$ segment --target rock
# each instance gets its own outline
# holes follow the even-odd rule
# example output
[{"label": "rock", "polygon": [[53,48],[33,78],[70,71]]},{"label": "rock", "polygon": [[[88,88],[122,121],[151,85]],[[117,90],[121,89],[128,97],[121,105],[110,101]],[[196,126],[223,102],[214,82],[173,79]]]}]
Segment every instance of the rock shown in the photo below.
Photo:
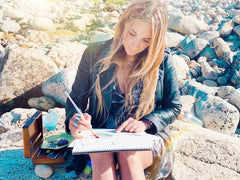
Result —
[{"label": "rock", "polygon": [[48,178],[53,174],[53,170],[52,169],[50,166],[43,164],[39,164],[41,165],[36,165],[35,168],[35,174],[40,177],[43,178]]},{"label": "rock", "polygon": [[232,74],[231,81],[230,79],[231,83],[232,83],[236,86],[240,81],[240,71],[238,70],[234,70]]},{"label": "rock", "polygon": [[235,89],[234,87],[230,86],[220,86],[217,90],[217,95],[222,98],[225,99],[229,99],[230,98],[232,94]]},{"label": "rock", "polygon": [[230,76],[229,72],[228,74],[222,75],[224,76],[219,76],[217,80],[217,84],[220,86],[224,86],[229,84]]},{"label": "rock", "polygon": [[235,53],[231,52],[233,51],[227,51],[229,52],[225,52],[223,55],[223,58],[228,65],[232,64],[234,60]]},{"label": "rock", "polygon": [[48,97],[44,96],[40,97],[34,98],[32,98],[28,100],[28,104],[29,106],[40,110],[43,110],[48,111],[46,110],[51,109],[55,108],[56,104],[56,102],[52,99]]},{"label": "rock", "polygon": [[90,41],[91,43],[95,42],[99,42],[108,40],[112,38],[113,36],[113,34],[106,33],[98,31],[94,31],[90,37]]},{"label": "rock", "polygon": [[232,20],[228,20],[230,21],[226,21],[222,22],[222,23],[219,28],[218,30],[221,35],[223,36],[227,36],[231,34],[232,30],[233,30],[234,24]]},{"label": "rock", "polygon": [[211,87],[217,87],[217,83],[215,81],[207,79],[208,80],[205,80],[201,83],[204,85]]},{"label": "rock", "polygon": [[10,17],[12,19],[18,19],[16,20],[20,19],[23,19],[25,16],[23,9],[21,9],[10,7],[8,7],[4,9],[3,13],[3,17]]},{"label": "rock", "polygon": [[189,113],[195,114],[195,98],[193,96],[189,95],[182,95],[181,98],[182,107],[182,111],[191,112]]},{"label": "rock", "polygon": [[211,46],[211,49],[212,47],[215,51],[216,55],[220,58],[224,55],[225,52],[229,52],[230,50],[229,45],[221,38],[216,38],[213,42]]},{"label": "rock", "polygon": [[15,47],[10,49],[7,62],[4,65],[1,73],[0,84],[1,84],[0,89],[0,105],[6,103],[10,101],[18,96],[22,95],[26,92],[40,84],[44,82],[48,78],[58,72],[58,69],[55,63],[50,58],[46,56],[40,51],[36,49],[28,49],[19,47]]},{"label": "rock", "polygon": [[199,35],[198,38],[204,39],[210,42],[211,42],[215,39],[219,37],[220,37],[220,33],[217,31],[206,31],[208,32],[204,32]]},{"label": "rock", "polygon": [[180,34],[175,32],[167,31],[165,39],[166,38],[165,42],[166,41],[167,48],[168,47],[178,47],[180,43],[184,38],[184,36]]},{"label": "rock", "polygon": [[68,24],[68,28],[72,30],[73,31],[85,31],[86,29],[86,24],[80,19],[75,19],[71,20]]},{"label": "rock", "polygon": [[201,98],[196,104],[196,113],[198,117],[203,120],[204,126],[205,127],[212,130],[229,135],[233,135],[235,133],[239,120],[239,112],[236,107],[232,105],[226,101],[216,96],[209,95]]},{"label": "rock", "polygon": [[53,30],[55,28],[54,25],[53,21],[50,19],[43,17],[36,17],[31,24],[30,24],[33,29],[40,30]]},{"label": "rock", "polygon": [[239,164],[240,150],[240,142],[239,138],[230,136],[223,134],[204,128],[200,126],[176,120],[171,126],[170,131],[173,138],[173,145],[175,158],[173,168],[173,175],[176,180],[205,179],[234,179],[236,180],[240,178],[240,168]]},{"label": "rock", "polygon": [[236,26],[235,26],[233,30],[239,37],[240,35],[240,25]]},{"label": "rock", "polygon": [[234,89],[236,90],[232,91],[231,96],[230,94],[229,102],[234,105],[240,110],[240,89]]},{"label": "rock", "polygon": [[191,73],[193,77],[199,77],[197,76],[201,75],[201,65],[195,61],[193,60],[188,63],[189,69],[189,70]]},{"label": "rock", "polygon": [[233,17],[235,18],[232,19],[234,23],[239,24],[240,24],[240,14]]},{"label": "rock", "polygon": [[[33,115],[36,111],[36,109],[31,109],[15,108],[9,112],[2,114],[2,116],[0,118],[0,135],[10,130],[19,128],[21,129],[27,119]],[[14,139],[9,139],[8,137],[8,140],[10,140],[13,142],[15,142]],[[4,139],[2,135],[1,138],[2,139]],[[1,143],[1,145],[4,145],[4,143]],[[8,143],[7,143],[5,144],[10,144]]]},{"label": "rock", "polygon": [[230,18],[234,18],[236,16],[240,14],[240,10],[236,9],[230,9],[226,12],[228,13]]},{"label": "rock", "polygon": [[32,30],[26,29],[28,30],[24,30],[22,33],[23,36],[29,41],[35,43],[42,42],[40,43],[45,43],[50,41],[50,37],[48,33],[44,31]]},{"label": "rock", "polygon": [[56,101],[57,102],[65,106],[66,100],[67,98],[64,92],[65,91],[71,91],[72,85],[75,79],[77,68],[76,66],[69,66],[69,67],[64,69],[55,75],[50,78],[42,84],[42,91],[44,95],[50,97]]},{"label": "rock", "polygon": [[74,42],[61,42],[55,44],[50,47],[50,52],[49,50],[48,56],[52,58],[54,61],[60,70],[61,70],[72,65],[78,66],[79,63],[81,59],[83,53],[87,46],[85,45]]},{"label": "rock", "polygon": [[187,81],[184,85],[181,90],[181,94],[184,95],[190,95],[196,98],[196,99],[200,99],[205,96],[210,95],[214,95],[216,94],[216,90],[213,88],[194,81],[192,80],[188,80],[190,81]]},{"label": "rock", "polygon": [[201,66],[201,72],[203,77],[208,80],[217,80],[218,75],[217,74],[214,70],[209,64],[206,60],[204,61],[199,61],[199,63]]},{"label": "rock", "polygon": [[168,26],[169,29],[175,31],[185,34],[197,34],[208,30],[208,25],[202,21],[199,20],[192,16],[186,16],[179,14],[177,14],[169,13],[169,17]]},{"label": "rock", "polygon": [[186,47],[185,45],[183,49],[183,54],[187,55],[188,56],[192,59],[196,57],[208,44],[208,41],[203,39],[198,38],[191,40],[187,45],[186,43]]},{"label": "rock", "polygon": [[236,0],[234,3],[234,5],[236,9],[240,9],[240,4],[239,0]]},{"label": "rock", "polygon": [[207,46],[208,47],[204,48],[202,52],[201,51],[199,55],[200,57],[204,57],[208,60],[206,61],[212,61],[212,60],[217,58],[216,54],[215,53],[215,52],[211,47]]},{"label": "rock", "polygon": [[177,75],[179,82],[180,88],[181,86],[181,85],[184,80],[191,79],[190,77],[190,73],[189,68],[187,64],[184,59],[184,57],[177,55],[173,55],[173,59],[176,69]]},{"label": "rock", "polygon": [[21,28],[18,23],[12,20],[7,20],[9,21],[4,21],[2,25],[0,26],[0,30],[4,32],[11,33],[17,33]]},{"label": "rock", "polygon": [[180,42],[179,47],[183,49],[188,43],[194,39],[196,39],[196,36],[191,34],[187,36]]}]

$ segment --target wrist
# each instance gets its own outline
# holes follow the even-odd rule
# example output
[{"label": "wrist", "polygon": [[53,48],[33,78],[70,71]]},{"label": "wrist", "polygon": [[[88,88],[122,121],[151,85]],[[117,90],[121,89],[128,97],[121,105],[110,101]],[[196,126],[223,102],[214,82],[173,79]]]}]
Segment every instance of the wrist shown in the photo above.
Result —
[{"label": "wrist", "polygon": [[144,120],[140,120],[145,124],[146,127],[146,130],[150,129],[153,125],[151,121],[147,119],[142,119]]}]

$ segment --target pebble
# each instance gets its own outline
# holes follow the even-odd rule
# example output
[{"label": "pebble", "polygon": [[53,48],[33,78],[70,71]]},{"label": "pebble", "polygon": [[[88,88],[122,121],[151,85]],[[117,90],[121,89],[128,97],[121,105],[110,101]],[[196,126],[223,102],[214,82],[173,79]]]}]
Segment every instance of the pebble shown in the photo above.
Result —
[{"label": "pebble", "polygon": [[40,177],[43,178],[49,178],[53,173],[53,171],[51,167],[47,165],[42,164],[40,165],[36,165],[35,168],[35,174]]}]

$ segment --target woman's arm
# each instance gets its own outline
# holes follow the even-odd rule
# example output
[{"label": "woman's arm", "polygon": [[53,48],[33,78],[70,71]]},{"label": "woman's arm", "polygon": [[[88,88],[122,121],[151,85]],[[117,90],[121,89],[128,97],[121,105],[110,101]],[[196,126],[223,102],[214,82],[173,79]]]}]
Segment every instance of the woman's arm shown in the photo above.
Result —
[{"label": "woman's arm", "polygon": [[[84,111],[86,109],[88,96],[90,84],[89,85],[90,67],[90,57],[91,57],[89,48],[87,48],[84,53],[80,62],[78,68],[74,83],[73,82],[72,90],[70,94],[71,97],[76,104],[80,109]],[[71,102],[67,98],[66,107],[65,105],[66,117],[65,123],[66,127],[66,131],[69,132],[69,121],[74,114],[77,113]]]},{"label": "woman's arm", "polygon": [[164,129],[164,128],[175,120],[181,111],[181,106],[179,88],[177,76],[174,63],[172,59],[172,57],[168,52],[164,59],[160,68],[159,73],[158,87],[156,91],[156,100],[154,110],[149,114],[142,118],[142,119],[146,119],[150,120],[153,124],[151,128],[146,131],[149,133],[154,134],[158,131],[160,131]]}]

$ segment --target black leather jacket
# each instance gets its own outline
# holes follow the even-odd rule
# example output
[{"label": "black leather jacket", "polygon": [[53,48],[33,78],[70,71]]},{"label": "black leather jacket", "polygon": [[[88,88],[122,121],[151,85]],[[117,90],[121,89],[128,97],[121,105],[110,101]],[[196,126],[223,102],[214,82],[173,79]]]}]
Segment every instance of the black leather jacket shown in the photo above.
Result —
[{"label": "black leather jacket", "polygon": [[[104,124],[111,106],[112,99],[112,95],[113,83],[109,86],[103,91],[103,97],[105,105],[105,111],[98,116],[96,112],[97,103],[97,99],[92,90],[95,90],[92,87],[98,75],[98,68],[92,68],[98,60],[105,56],[110,49],[110,47],[112,40],[109,41],[90,44],[83,54],[81,61],[79,65],[77,73],[76,78],[72,87],[72,91],[70,95],[76,103],[78,107],[84,111],[88,111],[88,112],[92,117],[92,124],[93,128],[99,128],[104,127]],[[167,126],[175,120],[181,110],[181,106],[179,90],[178,81],[175,68],[173,61],[169,51],[165,51],[164,59],[162,63],[159,68],[159,78],[158,80],[155,98],[155,106],[153,111],[149,114],[143,118],[151,121],[155,125],[151,129],[146,132],[154,134],[158,131],[162,131]],[[103,87],[109,82],[112,77],[115,70],[115,66],[111,66],[106,72],[100,74],[101,87]],[[66,111],[66,119],[65,123],[66,127],[66,131],[69,132],[68,123],[69,125],[69,120],[76,111],[72,105],[69,100],[67,100],[65,109]]]}]

